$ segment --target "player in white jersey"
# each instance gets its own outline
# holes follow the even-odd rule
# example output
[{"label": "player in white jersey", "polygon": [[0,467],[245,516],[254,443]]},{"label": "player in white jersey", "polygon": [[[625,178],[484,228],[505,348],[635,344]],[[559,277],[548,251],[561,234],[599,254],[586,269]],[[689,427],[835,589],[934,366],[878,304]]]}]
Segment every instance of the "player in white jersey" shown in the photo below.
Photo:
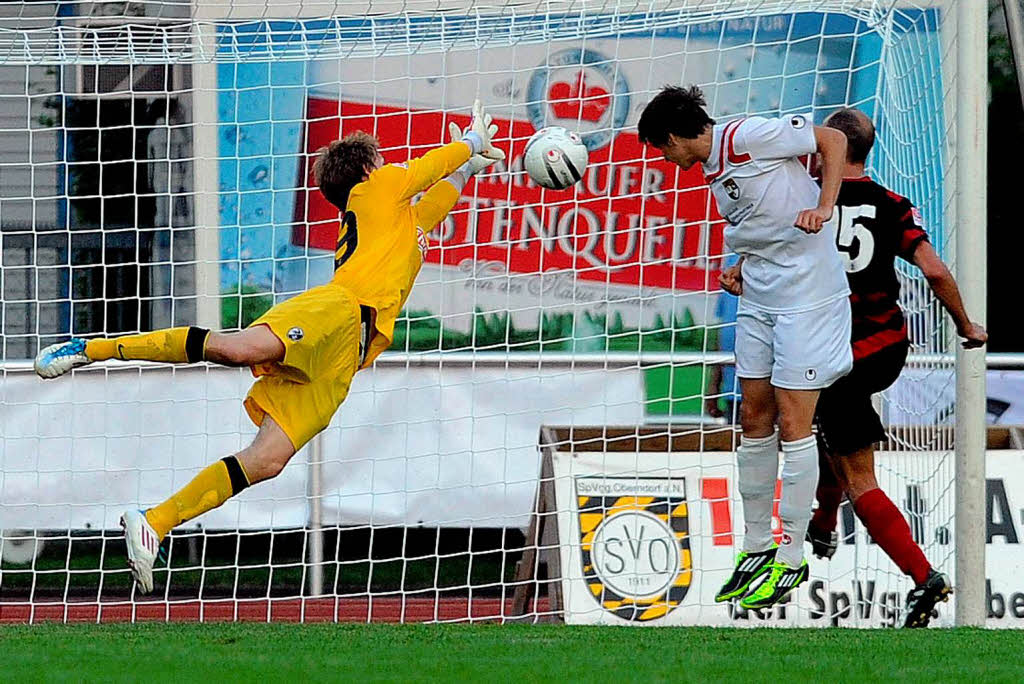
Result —
[{"label": "player in white jersey", "polygon": [[[665,158],[686,170],[699,162],[726,224],[726,245],[742,257],[742,294],[737,316],[736,367],[743,394],[740,419],[743,433],[737,454],[739,490],[744,504],[745,538],[733,574],[715,597],[718,602],[743,596],[740,606],[753,609],[768,607],[784,598],[809,576],[802,549],[818,477],[818,453],[812,423],[819,392],[851,370],[849,289],[832,228],[828,224],[840,188],[846,148],[845,136],[831,129],[815,126],[807,116],[795,115],[774,119],[751,117],[717,125],[708,115],[700,88],[666,87],[647,104],[638,123],[639,140],[658,149]],[[771,528],[772,505],[777,475],[780,436],[783,455],[781,500],[779,510],[782,526],[781,545],[775,546]],[[821,153],[823,182],[820,190],[797,157]]]}]

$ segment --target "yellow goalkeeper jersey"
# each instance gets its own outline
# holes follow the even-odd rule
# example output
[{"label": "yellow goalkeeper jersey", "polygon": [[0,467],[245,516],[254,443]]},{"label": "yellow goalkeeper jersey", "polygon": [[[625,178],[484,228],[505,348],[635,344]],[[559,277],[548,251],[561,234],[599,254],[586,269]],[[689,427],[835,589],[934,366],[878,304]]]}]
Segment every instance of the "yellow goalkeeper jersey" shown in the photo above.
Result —
[{"label": "yellow goalkeeper jersey", "polygon": [[[375,332],[362,367],[368,367],[392,342],[395,321],[410,292],[425,257],[427,243],[425,235],[451,210],[461,193],[451,183],[438,182],[471,158],[468,144],[456,142],[434,150],[405,164],[386,165],[372,172],[367,180],[355,186],[350,193],[339,231],[333,282],[348,289],[362,305],[372,307],[376,312]],[[429,191],[413,205],[412,198],[429,187]]]}]

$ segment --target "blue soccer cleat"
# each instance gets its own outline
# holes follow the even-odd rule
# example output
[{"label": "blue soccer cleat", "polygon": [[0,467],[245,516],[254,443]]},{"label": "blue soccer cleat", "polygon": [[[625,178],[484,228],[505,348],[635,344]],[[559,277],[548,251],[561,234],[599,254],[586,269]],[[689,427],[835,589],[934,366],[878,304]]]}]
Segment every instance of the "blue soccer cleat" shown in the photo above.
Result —
[{"label": "blue soccer cleat", "polygon": [[39,352],[34,361],[34,370],[41,378],[50,379],[58,377],[75,368],[93,363],[85,354],[86,346],[86,340],[79,338],[72,338],[66,342],[50,345]]}]

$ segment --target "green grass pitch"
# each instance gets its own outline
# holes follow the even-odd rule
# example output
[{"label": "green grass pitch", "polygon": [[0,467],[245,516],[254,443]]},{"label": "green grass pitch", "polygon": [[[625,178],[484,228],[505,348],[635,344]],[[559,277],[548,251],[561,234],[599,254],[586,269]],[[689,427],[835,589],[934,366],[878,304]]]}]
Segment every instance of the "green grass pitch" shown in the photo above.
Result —
[{"label": "green grass pitch", "polygon": [[422,681],[674,682],[700,680],[758,682],[945,682],[1017,682],[1024,679],[1022,634],[1016,631],[952,630],[902,631],[893,630],[660,628],[652,629],[514,625],[310,625],[237,623],[233,624],[157,624],[0,626],[0,681],[34,681],[245,682]]}]

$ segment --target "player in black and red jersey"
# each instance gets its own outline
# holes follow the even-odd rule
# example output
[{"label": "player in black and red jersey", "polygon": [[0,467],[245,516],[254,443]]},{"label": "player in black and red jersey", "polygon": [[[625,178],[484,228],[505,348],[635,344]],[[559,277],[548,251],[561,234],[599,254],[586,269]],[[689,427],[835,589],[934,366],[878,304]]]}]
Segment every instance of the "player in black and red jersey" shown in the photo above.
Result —
[{"label": "player in black and red jersey", "polygon": [[[818,405],[819,434],[825,444],[820,453],[829,455],[821,465],[817,497],[819,505],[812,518],[807,535],[816,556],[830,558],[837,548],[837,510],[845,493],[872,538],[917,585],[908,593],[905,627],[927,627],[935,602],[946,599],[952,590],[948,577],[934,570],[914,540],[904,516],[879,487],[874,474],[874,444],[885,438],[885,431],[871,401],[872,395],[889,387],[897,379],[906,361],[909,345],[905,318],[898,304],[900,288],[894,265],[897,256],[916,265],[954,320],[965,349],[983,346],[988,338],[983,327],[971,321],[963,305],[956,282],[928,240],[919,213],[910,201],[874,182],[865,174],[864,163],[874,143],[874,126],[866,115],[856,109],[842,109],[832,114],[824,124],[847,135],[847,162],[833,220],[837,221],[837,244],[844,259],[851,291],[853,370],[821,393]],[[743,287],[740,266],[722,273],[723,288],[735,292]]]},{"label": "player in black and red jersey", "polygon": [[819,504],[807,533],[817,555],[830,558],[836,546],[837,511],[844,492],[872,538],[916,585],[908,595],[904,627],[927,627],[935,602],[945,599],[952,590],[948,577],[934,570],[914,540],[904,516],[879,487],[874,474],[874,443],[885,438],[885,431],[871,401],[872,394],[886,389],[896,380],[905,363],[909,347],[906,323],[898,302],[900,287],[894,265],[896,256],[916,265],[953,319],[965,349],[981,347],[987,340],[986,330],[968,317],[955,281],[928,240],[918,211],[909,200],[872,181],[864,172],[864,163],[875,139],[874,125],[864,113],[854,109],[842,109],[832,114],[824,124],[846,133],[848,161],[837,205],[837,244],[846,261],[853,317],[852,343],[855,362],[853,371],[823,392],[818,407],[819,425],[833,468],[822,467],[817,494]]}]

